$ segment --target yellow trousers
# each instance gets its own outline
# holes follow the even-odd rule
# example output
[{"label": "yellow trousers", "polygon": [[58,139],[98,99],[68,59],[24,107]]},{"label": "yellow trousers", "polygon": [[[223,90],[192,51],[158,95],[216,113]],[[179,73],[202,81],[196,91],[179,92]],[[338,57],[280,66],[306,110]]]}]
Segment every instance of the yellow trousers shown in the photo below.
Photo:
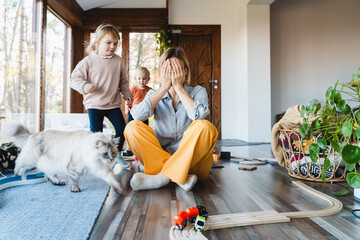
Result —
[{"label": "yellow trousers", "polygon": [[159,173],[168,177],[174,182],[181,184],[185,184],[188,174],[196,174],[199,179],[205,177],[209,174],[212,164],[213,150],[217,141],[218,133],[214,125],[206,120],[195,120],[184,133],[177,151],[172,155],[165,151],[161,146],[152,128],[140,121],[131,121],[126,127],[124,133],[126,139],[130,150],[135,154],[143,165],[145,174],[154,175]]}]

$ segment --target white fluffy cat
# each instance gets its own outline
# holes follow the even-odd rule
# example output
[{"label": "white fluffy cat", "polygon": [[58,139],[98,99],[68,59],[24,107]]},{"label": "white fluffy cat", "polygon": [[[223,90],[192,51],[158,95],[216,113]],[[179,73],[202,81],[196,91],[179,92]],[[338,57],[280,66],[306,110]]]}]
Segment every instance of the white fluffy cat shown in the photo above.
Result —
[{"label": "white fluffy cat", "polygon": [[89,173],[102,179],[112,186],[117,193],[121,193],[122,189],[120,184],[115,177],[109,165],[116,157],[118,153],[116,145],[102,133],[93,133],[89,131],[70,131],[48,130],[42,132],[31,134],[22,124],[13,123],[4,127],[3,137],[13,142],[22,149],[18,157],[15,162],[15,175],[23,175],[27,169],[36,168],[45,173],[47,178],[52,184],[59,185],[64,185],[65,181],[61,180],[57,175],[61,173],[65,173],[69,175],[69,183],[71,192],[78,192],[82,190],[79,187],[79,179],[81,174]]}]

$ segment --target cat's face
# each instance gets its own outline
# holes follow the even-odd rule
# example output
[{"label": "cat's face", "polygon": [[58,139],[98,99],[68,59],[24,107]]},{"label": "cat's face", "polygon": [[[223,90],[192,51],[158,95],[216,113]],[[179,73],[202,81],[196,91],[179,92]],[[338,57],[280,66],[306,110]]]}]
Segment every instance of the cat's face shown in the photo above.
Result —
[{"label": "cat's face", "polygon": [[109,164],[117,157],[118,151],[116,147],[112,142],[108,142],[100,140],[97,141],[97,146],[96,146],[98,150],[99,160],[103,163],[107,165]]}]

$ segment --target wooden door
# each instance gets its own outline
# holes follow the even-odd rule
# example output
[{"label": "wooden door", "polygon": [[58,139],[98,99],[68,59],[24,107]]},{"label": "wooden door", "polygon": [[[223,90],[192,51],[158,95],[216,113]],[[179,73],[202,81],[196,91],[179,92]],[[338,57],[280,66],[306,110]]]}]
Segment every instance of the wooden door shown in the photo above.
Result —
[{"label": "wooden door", "polygon": [[221,68],[220,25],[202,25],[198,26],[194,25],[171,25],[169,27],[172,33],[172,41],[171,46],[183,48],[188,57],[191,71],[191,86],[200,85],[206,89],[209,97],[209,106],[211,112],[207,119],[215,125],[219,133],[219,139],[221,139]]}]

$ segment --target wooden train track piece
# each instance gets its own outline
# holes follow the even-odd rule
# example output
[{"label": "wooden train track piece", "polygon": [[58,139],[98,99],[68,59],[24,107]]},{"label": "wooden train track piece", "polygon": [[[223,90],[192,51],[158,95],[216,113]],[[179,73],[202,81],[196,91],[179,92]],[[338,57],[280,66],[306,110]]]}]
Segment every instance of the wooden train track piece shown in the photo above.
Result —
[{"label": "wooden train track piece", "polygon": [[[205,230],[219,229],[232,227],[253,225],[285,222],[289,222],[291,218],[307,218],[329,216],[339,213],[343,209],[343,204],[338,200],[314,189],[299,181],[292,181],[293,184],[302,190],[314,196],[323,200],[329,204],[328,208],[308,211],[287,212],[279,213],[273,210],[271,211],[261,211],[257,212],[241,213],[209,216],[205,224]],[[196,240],[208,239],[200,233],[193,230],[193,224],[189,224],[182,230],[176,230],[173,225],[169,233],[170,239],[174,240],[176,239],[183,240],[187,239]]]},{"label": "wooden train track piece", "polygon": [[209,217],[206,221],[205,230],[210,230],[226,228],[233,227],[253,225],[286,222],[290,222],[290,218],[286,217],[273,210],[269,211],[263,211],[243,213],[228,214],[220,215],[209,216]]},{"label": "wooden train track piece", "polygon": [[194,224],[187,224],[187,226],[182,230],[175,229],[175,228],[176,227],[172,226],[169,233],[170,239],[183,240],[207,240],[207,238],[200,232],[195,231],[194,228]]},{"label": "wooden train track piece", "polygon": [[252,161],[247,161],[239,162],[240,165],[265,165],[268,163],[266,162],[251,160]]},{"label": "wooden train track piece", "polygon": [[309,211],[287,212],[279,213],[281,214],[288,217],[293,218],[306,218],[327,216],[334,215],[338,213],[342,210],[343,206],[343,204],[338,200],[337,199],[323,193],[312,188],[300,181],[293,181],[291,182],[302,190],[327,202],[329,205],[327,208],[323,209]]},{"label": "wooden train track piece", "polygon": [[255,166],[244,165],[240,165],[238,168],[239,170],[243,170],[252,171],[257,169],[257,167]]}]

